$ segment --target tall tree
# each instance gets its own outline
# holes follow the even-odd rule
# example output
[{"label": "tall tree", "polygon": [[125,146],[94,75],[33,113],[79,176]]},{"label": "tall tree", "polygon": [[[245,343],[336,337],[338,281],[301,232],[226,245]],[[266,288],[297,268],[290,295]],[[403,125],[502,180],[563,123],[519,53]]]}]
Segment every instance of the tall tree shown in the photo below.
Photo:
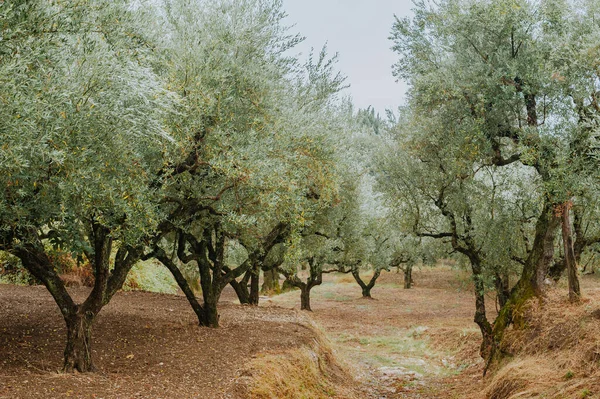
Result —
[{"label": "tall tree", "polygon": [[[587,98],[593,92],[594,80],[571,80],[562,71],[577,68],[589,76],[594,74],[593,61],[561,57],[564,45],[575,32],[568,26],[579,19],[587,20],[586,27],[591,34],[584,36],[586,44],[577,47],[592,50],[590,38],[597,34],[598,26],[593,17],[581,18],[580,5],[558,1],[478,1],[448,0],[433,4],[425,1],[417,3],[414,19],[397,20],[392,31],[393,48],[401,57],[395,68],[396,77],[407,79],[410,85],[410,117],[428,136],[413,143],[418,162],[435,162],[439,177],[437,195],[430,197],[437,210],[450,224],[451,230],[433,234],[449,238],[454,248],[469,258],[475,275],[482,255],[467,249],[480,247],[468,244],[480,240],[469,195],[460,199],[466,203],[459,215],[451,210],[452,201],[448,195],[458,187],[460,193],[474,182],[483,167],[514,168],[517,163],[519,177],[532,181],[539,190],[537,196],[541,201],[532,234],[526,238],[531,247],[524,258],[513,257],[523,262],[520,276],[492,327],[479,325],[489,337],[488,361],[498,355],[504,330],[513,322],[519,308],[529,297],[543,295],[545,278],[554,256],[554,241],[560,222],[555,210],[576,194],[575,189],[557,176],[577,172],[566,162],[568,150],[574,148],[573,133],[579,130],[577,101],[566,86],[582,88]],[[447,153],[452,153],[456,160],[447,159]],[[458,221],[465,224],[462,233]]]}]

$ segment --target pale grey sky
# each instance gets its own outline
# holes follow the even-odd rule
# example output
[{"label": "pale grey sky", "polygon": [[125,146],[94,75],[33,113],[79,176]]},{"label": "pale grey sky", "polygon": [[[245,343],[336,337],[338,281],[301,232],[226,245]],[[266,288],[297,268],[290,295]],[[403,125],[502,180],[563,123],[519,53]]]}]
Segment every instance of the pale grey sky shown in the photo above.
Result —
[{"label": "pale grey sky", "polygon": [[351,86],[346,92],[351,95],[357,107],[364,108],[370,105],[383,115],[386,108],[396,109],[398,105],[403,103],[406,87],[403,82],[396,83],[390,68],[397,58],[390,48],[392,44],[388,39],[394,19],[394,14],[400,17],[411,15],[412,0],[284,0],[284,8],[288,15],[288,24],[295,24],[295,30],[307,38],[297,49],[305,56],[313,46],[317,52],[326,42],[330,53],[339,52],[338,68],[348,77],[348,82]]}]

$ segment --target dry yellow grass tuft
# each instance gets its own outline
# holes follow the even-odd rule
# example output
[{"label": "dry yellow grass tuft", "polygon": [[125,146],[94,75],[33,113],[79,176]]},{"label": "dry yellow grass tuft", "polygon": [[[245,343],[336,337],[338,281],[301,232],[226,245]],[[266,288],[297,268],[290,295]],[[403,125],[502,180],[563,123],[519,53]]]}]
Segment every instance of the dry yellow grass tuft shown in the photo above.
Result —
[{"label": "dry yellow grass tuft", "polygon": [[343,366],[338,363],[326,338],[317,330],[313,327],[315,338],[308,344],[302,347],[283,351],[275,351],[261,354],[250,362],[244,375],[246,396],[255,399],[275,399],[279,398],[300,399],[323,399],[327,398],[354,399],[359,397],[356,392],[358,384]]}]

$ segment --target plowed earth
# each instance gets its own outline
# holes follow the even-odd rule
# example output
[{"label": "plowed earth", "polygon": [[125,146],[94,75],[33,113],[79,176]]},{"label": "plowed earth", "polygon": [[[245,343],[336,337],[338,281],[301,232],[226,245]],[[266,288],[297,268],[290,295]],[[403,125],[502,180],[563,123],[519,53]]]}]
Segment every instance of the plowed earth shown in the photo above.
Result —
[{"label": "plowed earth", "polygon": [[[296,311],[274,308],[258,308],[244,307],[230,303],[234,298],[228,289],[221,301],[221,329],[198,328],[195,316],[184,297],[140,292],[121,292],[100,313],[94,326],[92,352],[98,372],[89,374],[64,374],[57,372],[61,366],[66,333],[61,314],[45,287],[27,287],[0,285],[0,399],[57,398],[162,398],[167,399],[186,398],[240,398],[239,386],[235,382],[243,371],[243,367],[256,353],[301,345],[315,335],[301,320],[302,316]],[[85,288],[70,291],[80,301],[87,292]]]}]

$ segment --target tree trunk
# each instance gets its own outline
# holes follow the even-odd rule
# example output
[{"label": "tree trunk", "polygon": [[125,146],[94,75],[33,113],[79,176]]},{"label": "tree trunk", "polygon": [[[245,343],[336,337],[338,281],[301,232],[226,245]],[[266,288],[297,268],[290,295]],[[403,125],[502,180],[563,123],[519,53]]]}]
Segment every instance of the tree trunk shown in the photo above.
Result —
[{"label": "tree trunk", "polygon": [[204,307],[205,313],[204,326],[212,328],[219,328],[219,323],[220,316],[218,313],[217,307],[217,303],[218,299],[212,298],[212,299],[204,303]]},{"label": "tree trunk", "polygon": [[510,295],[510,289],[509,278],[508,274],[504,273],[505,274],[496,273],[494,281],[496,289],[496,294],[498,302],[499,307],[502,308],[507,302]]},{"label": "tree trunk", "polygon": [[351,273],[355,280],[361,288],[362,290],[362,296],[365,298],[371,298],[371,293],[370,295],[371,288],[366,285],[360,276],[358,268],[354,268]]},{"label": "tree trunk", "polygon": [[405,289],[409,289],[411,288],[413,283],[412,274],[412,270],[413,266],[409,263],[405,265],[404,272],[404,287]]},{"label": "tree trunk", "polygon": [[181,272],[176,264],[173,262],[162,248],[156,247],[154,251],[154,255],[171,273],[179,287],[185,295],[197,317],[199,325],[203,326],[205,322],[206,317],[204,309],[197,300],[194,293],[185,277]]},{"label": "tree trunk", "polygon": [[480,355],[483,359],[487,359],[492,351],[492,327],[487,318],[485,304],[485,290],[481,272],[481,266],[472,264],[476,303],[476,309],[474,317],[474,321],[480,329],[482,336],[482,343],[480,347]]},{"label": "tree trunk", "polygon": [[257,264],[252,271],[251,269],[250,285],[249,304],[257,306],[259,303],[259,291],[260,293],[259,285],[259,281],[260,269]]},{"label": "tree trunk", "polygon": [[313,311],[312,310],[310,304],[310,291],[312,287],[306,284],[304,284],[300,287],[301,293],[301,310]]},{"label": "tree trunk", "polygon": [[274,268],[264,272],[263,276],[264,278],[263,284],[261,290],[263,294],[268,293],[280,293],[281,289],[279,282],[279,274],[278,269]]},{"label": "tree trunk", "polygon": [[74,372],[72,371],[87,372],[94,371],[91,355],[91,337],[92,325],[96,315],[91,312],[82,313],[80,309],[76,313],[65,318],[67,330],[67,342],[64,354],[64,359],[63,372]]},{"label": "tree trunk", "polygon": [[231,280],[230,284],[236,293],[237,296],[240,303],[241,304],[250,304],[250,300],[248,292],[246,287],[244,287],[244,279],[243,278],[241,283],[235,280]]},{"label": "tree trunk", "polygon": [[551,204],[547,202],[536,224],[536,231],[533,245],[522,271],[521,277],[512,290],[509,299],[501,309],[493,324],[492,334],[493,338],[491,351],[485,364],[484,375],[492,363],[501,357],[500,347],[505,330],[515,321],[514,317],[518,314],[521,307],[530,298],[543,295],[544,279],[548,272],[550,263],[554,255],[554,240],[559,221],[554,214],[554,210]]},{"label": "tree trunk", "polygon": [[569,298],[571,302],[575,302],[579,301],[581,294],[579,282],[577,274],[577,264],[574,250],[569,214],[570,203],[568,202],[563,205],[562,216],[562,233],[565,256],[565,263],[568,273]]}]

